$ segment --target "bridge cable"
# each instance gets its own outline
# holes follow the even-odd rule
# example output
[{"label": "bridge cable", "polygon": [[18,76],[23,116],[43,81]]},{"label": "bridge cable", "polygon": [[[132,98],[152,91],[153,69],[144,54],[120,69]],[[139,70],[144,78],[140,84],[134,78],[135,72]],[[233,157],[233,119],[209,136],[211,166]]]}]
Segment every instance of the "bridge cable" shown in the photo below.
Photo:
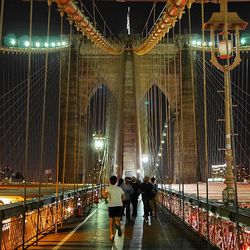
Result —
[{"label": "bridge cable", "polygon": [[65,178],[66,164],[66,160],[67,154],[66,156],[67,150],[67,144],[68,126],[68,122],[69,104],[69,93],[71,66],[71,55],[72,37],[72,21],[70,21],[70,28],[69,41],[71,45],[70,47],[69,45],[68,56],[67,80],[66,85],[67,83],[66,92],[66,102],[65,113],[64,124],[64,128],[63,151],[63,163],[62,182],[62,191],[64,197],[65,185]]},{"label": "bridge cable", "polygon": [[[84,103],[83,100],[83,96],[84,90],[83,92],[84,75],[83,64],[83,60],[79,60],[81,59],[79,55],[80,53],[80,48],[83,47],[84,43],[84,39],[82,38],[79,43],[78,59],[78,69],[79,73],[78,78],[78,99],[79,97],[78,104],[79,113],[78,116],[78,133],[77,160],[78,175],[79,177],[81,172],[82,174],[82,178],[80,179],[77,178],[77,181],[82,183],[82,187],[83,187],[84,179],[83,180],[84,174],[84,173],[83,169],[80,169],[80,165],[83,153],[83,151],[81,146],[84,142],[82,141],[87,138],[85,138],[81,139],[82,136],[81,135],[86,131],[82,131],[82,126],[84,126],[83,122],[81,121],[83,120],[85,116],[83,114],[82,116],[83,110],[82,108]],[[80,82],[80,76],[82,80]]]},{"label": "bridge cable", "polygon": [[[210,228],[209,227],[209,209],[208,202],[209,204],[208,184],[209,171],[208,158],[208,141],[207,122],[207,90],[206,77],[205,58],[205,49],[203,45],[202,54],[202,56],[203,62],[202,60],[203,70],[203,86],[204,104],[203,108],[204,114],[204,139],[205,153],[204,157],[205,161],[205,170],[206,190],[206,207],[207,229],[207,237],[208,241],[210,241],[210,237],[209,232]],[[201,1],[202,27],[202,44],[204,44],[205,40],[204,23],[204,0]]]},{"label": "bridge cable", "polygon": [[182,51],[183,47],[182,40],[181,23],[181,19],[179,19],[179,32],[178,36],[179,36],[178,40],[179,54],[179,79],[180,99],[180,125],[181,141],[181,145],[180,147],[181,151],[180,158],[181,156],[180,162],[181,166],[180,168],[181,174],[180,172],[181,188],[183,190],[181,190],[182,204],[182,218],[184,222],[185,220],[185,212],[184,205],[185,207],[184,196],[184,177],[183,173],[184,159],[184,142],[183,138],[184,134],[183,117],[183,89],[182,68]]},{"label": "bridge cable", "polygon": [[[62,79],[62,75],[63,71],[62,67],[63,63],[63,52],[60,52],[59,67],[59,78],[58,97],[58,116],[57,121],[57,141],[56,146],[57,144],[56,155],[56,209],[55,228],[55,233],[57,233],[58,215],[58,205],[59,199],[58,201],[59,193],[59,178],[60,158],[60,137],[61,113],[61,97]],[[64,13],[62,12],[60,12],[60,38],[62,42],[63,32],[63,19]],[[62,216],[62,205],[60,210],[61,214]],[[62,219],[61,222],[62,224]]]},{"label": "bridge cable", "polygon": [[0,47],[2,47],[2,42],[3,38],[2,40],[3,36],[3,22],[4,10],[4,6],[5,0],[2,0],[1,3],[0,19]]},{"label": "bridge cable", "polygon": [[[162,89],[158,88],[158,92],[159,108],[159,114],[161,118],[159,133],[159,151],[161,154],[161,165],[160,163],[161,168],[159,172],[161,183],[162,183],[162,176],[163,170],[162,172],[163,166],[163,145],[162,140],[163,140],[162,136],[162,132],[166,121],[163,121],[163,96],[165,97],[165,95],[163,95]],[[162,57],[162,52],[161,54],[159,49],[158,51],[159,57],[158,56],[159,61],[157,65],[160,65],[159,70],[157,71],[159,71],[158,75],[161,76],[163,75],[162,70],[162,64],[163,66]],[[162,80],[162,76],[158,81],[161,82]],[[161,84],[162,86],[162,83]]]},{"label": "bridge cable", "polygon": [[[198,206],[197,208],[198,212],[196,215],[197,215],[199,221],[200,208],[199,204],[199,195],[200,197],[199,188],[199,182],[200,170],[198,162],[197,151],[197,133],[196,114],[196,106],[195,93],[194,76],[193,53],[194,53],[192,49],[191,50],[191,62],[190,67],[191,75],[192,93],[192,99],[193,105],[192,105],[194,129],[194,137],[195,155],[196,173],[196,194]],[[191,10],[191,8],[188,8],[188,20],[189,34],[190,39],[192,35]]]},{"label": "bridge cable", "polygon": [[78,134],[77,136],[79,125],[78,127],[79,121],[78,117],[79,109],[78,103],[79,89],[79,58],[80,48],[79,35],[79,31],[77,31],[76,52],[76,78],[74,92],[75,107],[74,108],[74,144],[73,163],[74,168],[73,173],[74,193],[74,207],[76,210],[77,206],[77,201],[76,190],[78,190],[78,177],[77,179],[78,173],[77,156],[78,138]]},{"label": "bridge cable", "polygon": [[[91,65],[91,60],[89,59],[86,64],[87,69],[86,76],[86,83],[87,91],[86,89],[87,95],[87,101],[90,102],[91,93],[90,86],[90,79],[91,73],[90,75]],[[85,134],[87,138],[87,145],[91,145],[91,143],[89,135],[91,134],[90,131],[90,127],[91,121],[90,117],[91,113],[91,107],[89,103],[86,116],[87,126],[86,124]],[[85,181],[88,177],[88,181],[91,181],[92,185],[92,193],[93,191],[93,184],[91,180],[90,179],[89,167],[90,159],[90,149],[91,148],[87,147],[86,154],[86,162],[84,163],[85,165]],[[83,164],[83,168],[84,170],[84,166]],[[86,179],[86,174],[87,176],[87,178]],[[92,165],[92,160],[91,163]],[[87,171],[88,169],[88,173]],[[83,65],[84,67],[84,64]]]},{"label": "bridge cable", "polygon": [[[174,54],[174,63],[175,91],[176,100],[175,103],[175,115],[177,143],[177,150],[176,154],[178,155],[177,162],[178,176],[175,175],[175,177],[179,178],[177,180],[179,191],[178,189],[180,198],[179,201],[179,210],[181,214],[182,208],[182,199],[181,201],[182,193],[182,188],[181,181],[182,183],[181,172],[181,152],[180,148],[181,144],[180,138],[181,134],[181,119],[180,114],[181,110],[179,108],[179,102],[181,102],[180,89],[181,87],[179,83],[177,86],[177,81],[178,79],[180,84],[180,71],[179,74],[177,69],[178,67],[177,61],[176,54]],[[175,41],[175,30],[174,28],[172,29],[173,33],[173,41]],[[180,60],[179,59],[179,64],[180,64]],[[180,69],[180,65],[179,66],[179,71]],[[178,74],[178,78],[177,79],[177,74]]]},{"label": "bridge cable", "polygon": [[[26,108],[25,129],[25,149],[24,170],[24,200],[23,204],[24,208],[23,215],[23,224],[22,245],[22,249],[25,249],[25,229],[26,209],[27,188],[28,167],[29,151],[29,128],[30,108],[30,99],[31,79],[31,49],[29,49],[28,54],[28,67],[27,72],[28,76],[27,83],[27,89],[26,104]],[[29,44],[31,44],[32,34],[33,13],[33,0],[30,0],[29,24]]]},{"label": "bridge cable", "polygon": [[148,33],[148,23],[151,16],[154,11],[155,14],[155,10],[156,2],[155,0],[154,3],[148,15],[148,17],[142,30],[141,37],[142,41],[144,39],[143,34],[145,29],[145,37],[147,37]]},{"label": "bridge cable", "polygon": [[[167,144],[169,157],[168,166],[169,164],[168,170],[169,168],[169,180],[171,180],[173,179],[172,160],[172,144],[171,135],[172,129],[171,112],[172,114],[171,107],[171,103],[172,99],[170,95],[170,54],[168,49],[167,60],[167,87],[166,91],[168,92],[168,98],[166,102],[166,117],[168,118],[166,121],[168,125],[167,132]],[[169,33],[167,33],[167,44],[169,44]],[[165,61],[165,55],[166,53],[164,51],[164,63]],[[165,51],[165,47],[164,45],[164,49]],[[166,82],[166,78],[165,76],[165,80]],[[166,71],[165,74],[166,76]],[[165,66],[164,68],[166,68]],[[171,182],[172,184],[172,181]]]},{"label": "bridge cable", "polygon": [[[42,115],[42,122],[41,127],[42,125],[41,131],[40,150],[39,173],[40,171],[39,178],[39,185],[38,198],[40,202],[41,196],[41,189],[42,175],[44,168],[44,141],[45,125],[46,105],[47,82],[48,80],[48,51],[46,51],[45,56],[45,60],[44,64],[45,70],[43,89],[43,96]],[[51,5],[48,1],[48,11],[47,30],[47,43],[49,43],[50,27],[51,9]],[[37,213],[37,218],[36,237],[36,241],[38,245],[39,226],[40,216],[40,208],[38,208]]]}]

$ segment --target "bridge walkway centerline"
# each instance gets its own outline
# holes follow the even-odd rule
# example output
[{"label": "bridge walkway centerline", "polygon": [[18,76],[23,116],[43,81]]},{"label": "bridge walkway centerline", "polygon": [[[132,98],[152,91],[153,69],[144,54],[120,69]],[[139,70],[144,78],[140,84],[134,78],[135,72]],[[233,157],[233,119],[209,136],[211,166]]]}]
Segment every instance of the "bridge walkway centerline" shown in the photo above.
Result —
[{"label": "bridge walkway centerline", "polygon": [[113,243],[109,238],[109,225],[107,204],[101,202],[97,205],[91,206],[84,218],[78,217],[73,217],[66,222],[63,227],[59,228],[57,235],[53,232],[45,235],[40,240],[37,245],[30,246],[26,249],[39,250],[66,249],[70,250],[85,249],[91,250],[96,249],[100,250],[104,249],[121,250],[119,249],[138,250],[143,249],[147,250],[154,249],[192,250],[209,249],[216,249],[209,245],[208,245],[206,241],[190,230],[173,216],[168,214],[164,209],[159,209],[157,218],[151,218],[151,225],[145,224],[143,220],[143,205],[141,200],[139,200],[138,207],[138,216],[129,223],[125,223],[125,219],[123,216],[122,227],[123,234],[120,238],[116,233]]}]

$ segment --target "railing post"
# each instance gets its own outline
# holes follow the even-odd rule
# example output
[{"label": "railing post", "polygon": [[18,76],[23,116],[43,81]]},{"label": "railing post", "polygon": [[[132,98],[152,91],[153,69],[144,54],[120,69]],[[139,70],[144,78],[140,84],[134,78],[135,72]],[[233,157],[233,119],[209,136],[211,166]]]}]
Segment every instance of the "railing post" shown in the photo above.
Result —
[{"label": "railing post", "polygon": [[26,206],[24,203],[23,210],[23,216],[22,221],[23,219],[22,234],[22,250],[26,249],[25,248],[25,227],[26,213]]},{"label": "railing post", "polygon": [[37,220],[36,235],[36,245],[38,245],[38,240],[39,230],[40,216],[40,208],[38,208],[37,213]]},{"label": "railing post", "polygon": [[3,227],[2,218],[2,213],[1,211],[0,218],[0,250],[2,250],[2,246],[3,244],[2,245],[3,238],[2,231]]}]

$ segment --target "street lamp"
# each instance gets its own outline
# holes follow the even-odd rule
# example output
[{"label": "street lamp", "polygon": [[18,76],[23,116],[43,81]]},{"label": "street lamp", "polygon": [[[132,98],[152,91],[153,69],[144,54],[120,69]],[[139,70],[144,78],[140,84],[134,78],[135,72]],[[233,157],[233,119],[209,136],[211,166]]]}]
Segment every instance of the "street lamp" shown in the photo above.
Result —
[{"label": "street lamp", "polygon": [[105,136],[99,132],[94,134],[93,133],[94,144],[96,151],[97,149],[98,155],[98,167],[100,168],[99,171],[100,171],[99,173],[99,177],[98,179],[100,183],[102,175],[102,170],[101,157],[100,157],[105,145]]},{"label": "street lamp", "polygon": [[[235,200],[234,178],[233,169],[232,137],[232,126],[231,121],[232,115],[231,110],[232,106],[231,95],[231,90],[230,71],[236,67],[241,62],[240,55],[240,45],[239,30],[243,30],[247,27],[247,22],[243,21],[236,12],[227,12],[227,0],[222,0],[220,3],[220,12],[213,13],[211,18],[204,25],[204,30],[210,30],[211,48],[211,63],[220,70],[224,73],[224,90],[225,102],[224,106],[225,110],[225,159],[226,163],[225,182],[226,186],[222,193],[223,199],[223,203],[227,205],[234,204]],[[218,33],[215,40],[215,31]],[[221,58],[219,62],[217,57]]]}]

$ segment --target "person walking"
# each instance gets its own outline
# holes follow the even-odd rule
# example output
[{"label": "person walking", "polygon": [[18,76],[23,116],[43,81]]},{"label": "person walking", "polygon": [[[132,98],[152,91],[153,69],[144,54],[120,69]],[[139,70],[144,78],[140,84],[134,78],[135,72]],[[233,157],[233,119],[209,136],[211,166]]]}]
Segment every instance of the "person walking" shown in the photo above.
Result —
[{"label": "person walking", "polygon": [[140,194],[139,187],[139,183],[137,179],[133,175],[131,182],[131,183],[133,190],[133,194],[131,196],[132,210],[132,217],[137,217],[137,210],[138,198]]},{"label": "person walking", "polygon": [[152,199],[150,201],[150,205],[152,212],[152,217],[153,215],[156,219],[157,215],[157,197],[158,189],[156,184],[155,183],[155,177],[152,177],[151,180],[151,184],[153,185],[152,194]]},{"label": "person walking", "polygon": [[122,190],[123,188],[124,194],[124,202],[123,200],[124,207],[126,211],[126,216],[127,222],[130,222],[131,218],[130,212],[131,196],[133,193],[134,192],[131,184],[130,183],[130,179],[129,177],[125,177],[124,183],[121,186]]},{"label": "person walking", "polygon": [[142,196],[143,203],[144,209],[144,220],[148,225],[149,219],[149,217],[152,212],[151,211],[150,205],[150,201],[153,197],[152,193],[153,187],[153,186],[149,181],[149,177],[147,176],[144,177],[144,182],[140,184],[140,189]]},{"label": "person walking", "polygon": [[123,212],[123,204],[124,192],[121,187],[116,186],[117,178],[116,176],[111,176],[110,179],[110,186],[106,188],[105,192],[104,193],[104,198],[108,199],[109,201],[108,209],[109,215],[109,220],[110,236],[110,240],[114,240],[114,227],[116,228],[118,232],[118,236],[121,236],[122,234],[120,220],[121,216]]}]

